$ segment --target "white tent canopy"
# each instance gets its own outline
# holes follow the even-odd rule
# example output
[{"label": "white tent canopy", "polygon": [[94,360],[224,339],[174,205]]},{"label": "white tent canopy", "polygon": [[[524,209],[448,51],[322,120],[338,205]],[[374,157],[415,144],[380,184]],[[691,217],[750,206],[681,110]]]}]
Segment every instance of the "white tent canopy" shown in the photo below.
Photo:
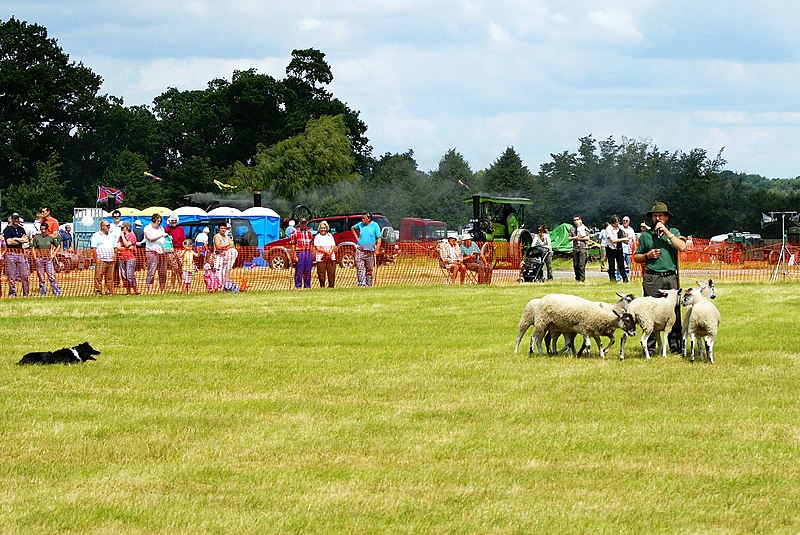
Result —
[{"label": "white tent canopy", "polygon": [[203,217],[207,215],[206,211],[201,208],[197,207],[189,206],[183,206],[174,210],[171,214],[182,216],[188,216],[190,215],[195,216],[199,216]]},{"label": "white tent canopy", "polygon": [[251,207],[241,212],[241,215],[246,216],[259,216],[276,217],[280,217],[278,213],[271,209],[263,207]]},{"label": "white tent canopy", "polygon": [[230,207],[221,207],[223,206],[212,209],[206,214],[212,216],[239,216],[243,213],[238,209]]}]

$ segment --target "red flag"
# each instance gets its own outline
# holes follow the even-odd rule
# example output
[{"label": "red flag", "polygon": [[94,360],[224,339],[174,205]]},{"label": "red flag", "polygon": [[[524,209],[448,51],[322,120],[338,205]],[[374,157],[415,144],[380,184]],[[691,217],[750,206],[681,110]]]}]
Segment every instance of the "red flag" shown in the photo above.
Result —
[{"label": "red flag", "polygon": [[110,197],[114,197],[117,204],[122,204],[124,200],[124,193],[122,190],[106,186],[98,186],[98,197],[97,201],[98,203],[107,201]]}]

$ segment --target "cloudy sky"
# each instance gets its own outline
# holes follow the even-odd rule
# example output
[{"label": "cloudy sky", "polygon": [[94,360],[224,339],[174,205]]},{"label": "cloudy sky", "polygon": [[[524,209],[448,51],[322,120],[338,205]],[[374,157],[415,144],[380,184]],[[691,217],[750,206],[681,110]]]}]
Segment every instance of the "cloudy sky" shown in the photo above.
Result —
[{"label": "cloudy sky", "polygon": [[203,89],[212,78],[230,78],[233,70],[253,68],[282,79],[293,49],[316,48],[325,53],[334,75],[332,93],[362,114],[375,155],[413,150],[421,170],[434,170],[445,151],[455,147],[477,171],[488,167],[511,145],[533,172],[554,152],[577,149],[580,136],[648,139],[664,150],[706,149],[713,157],[723,146],[729,169],[775,178],[800,177],[800,3],[795,0],[766,0],[762,2],[663,0],[485,0],[291,0],[0,0],[4,20],[11,16],[42,25],[72,59],[82,62],[105,80],[101,91],[124,98],[126,105],[148,104],[168,87]]}]

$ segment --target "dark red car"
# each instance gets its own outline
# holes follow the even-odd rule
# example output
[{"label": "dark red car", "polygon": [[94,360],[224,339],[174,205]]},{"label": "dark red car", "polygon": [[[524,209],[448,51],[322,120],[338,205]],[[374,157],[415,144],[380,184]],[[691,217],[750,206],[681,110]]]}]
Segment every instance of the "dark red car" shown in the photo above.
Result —
[{"label": "dark red car", "polygon": [[[325,221],[329,224],[330,230],[338,247],[338,262],[340,267],[351,268],[355,266],[355,254],[357,246],[357,239],[351,229],[355,225],[362,221],[363,214],[355,214],[351,215],[337,215],[313,218],[308,221],[308,226],[316,236],[320,222]],[[286,269],[290,268],[291,249],[289,243],[289,238],[282,238],[264,246],[263,256],[272,269]],[[398,248],[395,233],[388,219],[380,214],[374,214],[373,219],[382,229],[382,250],[377,259],[379,264],[392,262],[397,255]]]}]

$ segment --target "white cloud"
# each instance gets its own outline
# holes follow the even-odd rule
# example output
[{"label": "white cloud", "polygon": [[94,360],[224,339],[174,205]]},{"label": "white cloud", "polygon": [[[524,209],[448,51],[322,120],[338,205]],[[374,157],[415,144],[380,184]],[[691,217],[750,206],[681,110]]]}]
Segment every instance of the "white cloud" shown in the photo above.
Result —
[{"label": "white cloud", "polygon": [[549,159],[549,153],[576,149],[580,136],[650,138],[660,147],[683,151],[702,146],[713,154],[723,145],[730,167],[771,176],[796,176],[800,167],[800,91],[800,35],[791,24],[800,18],[800,3],[782,0],[759,4],[718,0],[692,1],[619,0],[601,5],[593,0],[343,0],[339,2],[258,0],[98,1],[9,0],[6,11],[21,19],[42,24],[65,51],[104,78],[103,92],[124,97],[126,104],[148,104],[168,87],[202,89],[215,77],[229,78],[234,70],[251,68],[282,78],[292,49],[313,47],[323,51],[334,72],[333,94],[360,112],[376,155],[413,149],[421,168],[434,168],[445,151],[455,146],[477,170],[489,166],[512,144],[532,171]]}]

